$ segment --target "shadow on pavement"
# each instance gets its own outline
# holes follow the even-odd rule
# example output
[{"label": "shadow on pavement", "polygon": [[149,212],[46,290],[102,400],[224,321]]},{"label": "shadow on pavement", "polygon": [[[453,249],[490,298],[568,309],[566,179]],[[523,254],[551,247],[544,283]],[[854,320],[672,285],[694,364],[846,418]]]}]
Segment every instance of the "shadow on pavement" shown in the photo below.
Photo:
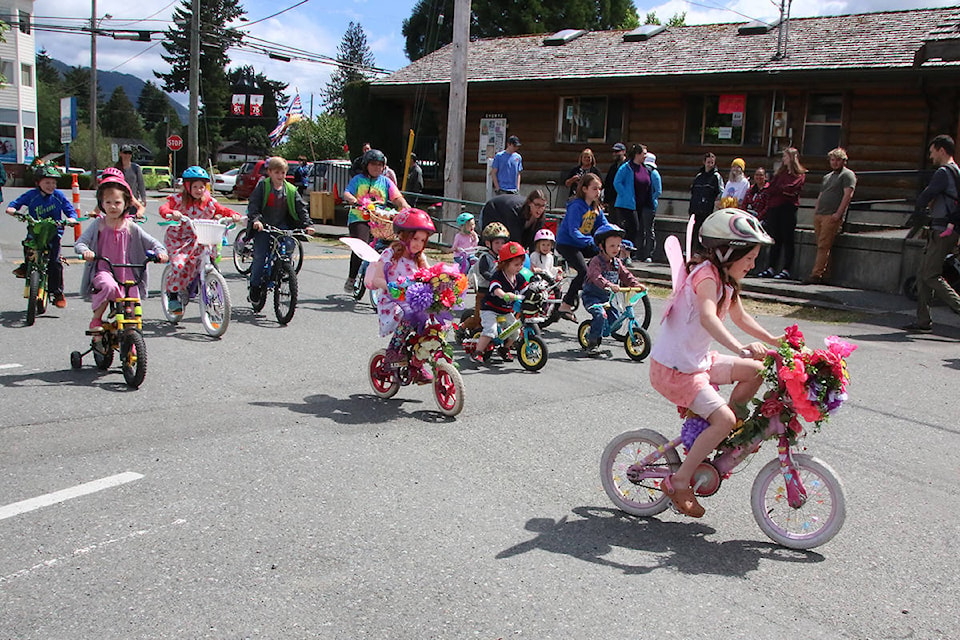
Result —
[{"label": "shadow on pavement", "polygon": [[[583,506],[572,509],[579,519],[530,518],[524,528],[538,534],[535,538],[518,544],[497,554],[496,559],[504,559],[534,550],[539,550],[566,555],[588,562],[619,570],[626,574],[647,574],[659,569],[668,569],[691,575],[707,574],[742,577],[758,569],[760,560],[796,563],[821,563],[825,558],[817,552],[786,549],[771,542],[747,540],[710,541],[706,537],[717,530],[698,521],[666,522],[651,518],[634,517],[615,509]],[[636,562],[628,563],[607,558],[617,547],[637,553]]]},{"label": "shadow on pavement", "polygon": [[324,394],[319,394],[305,397],[303,403],[275,402],[250,402],[254,406],[284,408],[294,412],[321,418],[328,418],[340,424],[359,425],[388,423],[403,418],[411,418],[427,423],[454,423],[455,418],[446,416],[435,410],[422,410],[410,412],[403,409],[403,405],[410,402],[422,404],[423,400],[397,398],[383,399],[371,394],[353,394],[345,398],[338,398]]},{"label": "shadow on pavement", "polygon": [[[127,386],[118,366],[114,366],[105,371],[93,366],[88,366],[86,365],[80,370],[71,369],[48,371],[32,371],[28,373],[0,375],[0,386],[9,387],[70,386],[98,388],[115,392],[133,392],[138,391]],[[109,376],[111,380],[102,380]],[[85,357],[92,359],[92,354]]]}]

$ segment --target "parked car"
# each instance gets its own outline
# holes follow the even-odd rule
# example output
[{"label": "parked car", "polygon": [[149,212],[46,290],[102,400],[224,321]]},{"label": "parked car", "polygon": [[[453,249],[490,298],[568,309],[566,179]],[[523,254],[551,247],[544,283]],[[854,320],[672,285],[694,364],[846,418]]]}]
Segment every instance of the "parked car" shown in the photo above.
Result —
[{"label": "parked car", "polygon": [[[234,190],[235,197],[242,199],[248,199],[260,178],[266,177],[266,159],[245,162],[239,169]],[[300,163],[297,161],[289,161],[286,177],[287,182],[294,182],[294,177],[293,172]]]},{"label": "parked car", "polygon": [[239,168],[235,168],[220,174],[215,174],[213,187],[216,192],[227,194],[231,193],[234,189],[236,184]]},{"label": "parked car", "polygon": [[160,190],[170,188],[172,184],[170,171],[167,166],[141,166],[141,170],[143,175],[145,188],[153,190]]}]

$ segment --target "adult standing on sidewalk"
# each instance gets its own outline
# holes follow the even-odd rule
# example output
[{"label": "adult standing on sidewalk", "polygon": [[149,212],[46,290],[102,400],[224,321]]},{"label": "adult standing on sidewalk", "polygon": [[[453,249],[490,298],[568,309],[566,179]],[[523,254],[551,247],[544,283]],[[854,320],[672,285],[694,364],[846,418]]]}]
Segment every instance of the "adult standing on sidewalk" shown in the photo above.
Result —
[{"label": "adult standing on sidewalk", "polygon": [[120,147],[118,161],[115,166],[123,172],[124,178],[131,189],[133,197],[142,204],[146,205],[145,183],[140,165],[132,161],[133,153],[133,148],[130,144],[125,144]]},{"label": "adult standing on sidewalk", "polygon": [[704,221],[717,207],[719,197],[724,188],[724,182],[716,166],[716,155],[708,151],[704,156],[703,166],[695,177],[691,187],[691,197],[689,207],[689,213],[695,217],[695,225],[693,231],[693,247],[699,247],[699,230]]},{"label": "adult standing on sidewalk", "polygon": [[617,194],[614,183],[614,179],[618,170],[626,161],[626,146],[620,142],[616,142],[612,148],[612,163],[609,168],[604,181],[603,196],[603,203],[608,216],[616,224],[622,226],[622,221],[618,221],[614,215],[614,211]]},{"label": "adult standing on sidewalk", "polygon": [[599,177],[603,177],[596,165],[596,159],[593,151],[589,148],[585,148],[580,155],[580,163],[567,172],[564,184],[569,188],[568,200],[574,198],[577,187],[582,177],[586,173],[594,173]]},{"label": "adult standing on sidewalk", "polygon": [[929,158],[938,168],[934,173],[929,184],[917,197],[917,209],[922,211],[929,206],[931,219],[930,227],[927,231],[927,240],[917,271],[918,300],[916,321],[903,328],[908,332],[929,333],[932,329],[932,319],[930,313],[930,304],[933,296],[939,297],[955,313],[960,314],[960,297],[942,276],[943,263],[947,255],[957,247],[958,233],[956,228],[947,233],[947,217],[957,211],[959,198],[960,170],[954,159],[955,143],[949,135],[938,135],[929,144]]},{"label": "adult standing on sidewalk", "polygon": [[823,178],[814,213],[814,227],[817,244],[817,252],[814,266],[809,276],[804,280],[805,284],[820,284],[828,277],[830,270],[830,254],[835,238],[839,234],[856,186],[856,176],[846,165],[848,158],[846,151],[838,146],[827,154],[832,171]]},{"label": "adult standing on sidewalk", "polygon": [[[767,211],[764,217],[764,227],[775,241],[770,251],[770,261],[767,269],[759,274],[760,277],[772,277],[776,279],[790,279],[791,275],[789,270],[792,266],[795,250],[795,241],[794,237],[797,221],[797,213],[799,206],[799,196],[805,181],[806,169],[799,163],[799,152],[795,147],[785,148],[782,154],[782,163],[767,188]],[[779,264],[782,254],[783,258],[782,268]]]},{"label": "adult standing on sidewalk", "polygon": [[516,136],[509,136],[504,150],[497,153],[493,160],[490,171],[495,195],[508,194],[518,194],[520,185],[521,175],[523,170],[522,157],[518,152],[521,145],[520,139]]},{"label": "adult standing on sidewalk", "polygon": [[645,145],[635,144],[631,149],[628,162],[620,167],[614,179],[614,184],[617,191],[617,196],[615,207],[617,218],[623,221],[623,225],[626,233],[625,238],[634,244],[636,248],[631,256],[624,262],[629,266],[632,262],[632,258],[639,256],[640,238],[640,215],[643,209],[652,207],[650,201],[651,191],[651,170],[643,164],[647,154]]}]

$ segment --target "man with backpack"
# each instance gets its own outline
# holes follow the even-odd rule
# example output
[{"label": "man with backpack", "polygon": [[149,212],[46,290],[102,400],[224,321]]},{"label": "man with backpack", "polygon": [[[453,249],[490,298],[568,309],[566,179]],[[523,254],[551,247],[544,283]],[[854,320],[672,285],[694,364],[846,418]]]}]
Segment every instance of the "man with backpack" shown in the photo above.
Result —
[{"label": "man with backpack", "polygon": [[931,161],[938,166],[928,185],[917,198],[917,209],[921,211],[928,207],[931,219],[923,254],[917,269],[918,299],[917,320],[903,328],[908,332],[929,334],[932,330],[932,319],[930,313],[930,303],[933,296],[939,297],[955,313],[960,314],[960,296],[942,276],[943,263],[947,255],[955,250],[960,237],[955,229],[948,230],[949,218],[955,215],[960,205],[960,169],[954,159],[955,141],[949,135],[938,135],[929,144],[929,154]]}]

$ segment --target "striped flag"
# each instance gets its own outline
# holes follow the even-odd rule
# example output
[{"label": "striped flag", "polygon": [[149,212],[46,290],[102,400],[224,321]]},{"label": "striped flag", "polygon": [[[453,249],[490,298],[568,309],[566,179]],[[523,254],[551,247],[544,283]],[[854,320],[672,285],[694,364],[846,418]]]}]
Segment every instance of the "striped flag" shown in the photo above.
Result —
[{"label": "striped flag", "polygon": [[272,146],[277,146],[286,140],[286,134],[289,127],[304,118],[302,105],[299,93],[297,93],[292,100],[285,113],[279,115],[277,127],[268,135]]}]

